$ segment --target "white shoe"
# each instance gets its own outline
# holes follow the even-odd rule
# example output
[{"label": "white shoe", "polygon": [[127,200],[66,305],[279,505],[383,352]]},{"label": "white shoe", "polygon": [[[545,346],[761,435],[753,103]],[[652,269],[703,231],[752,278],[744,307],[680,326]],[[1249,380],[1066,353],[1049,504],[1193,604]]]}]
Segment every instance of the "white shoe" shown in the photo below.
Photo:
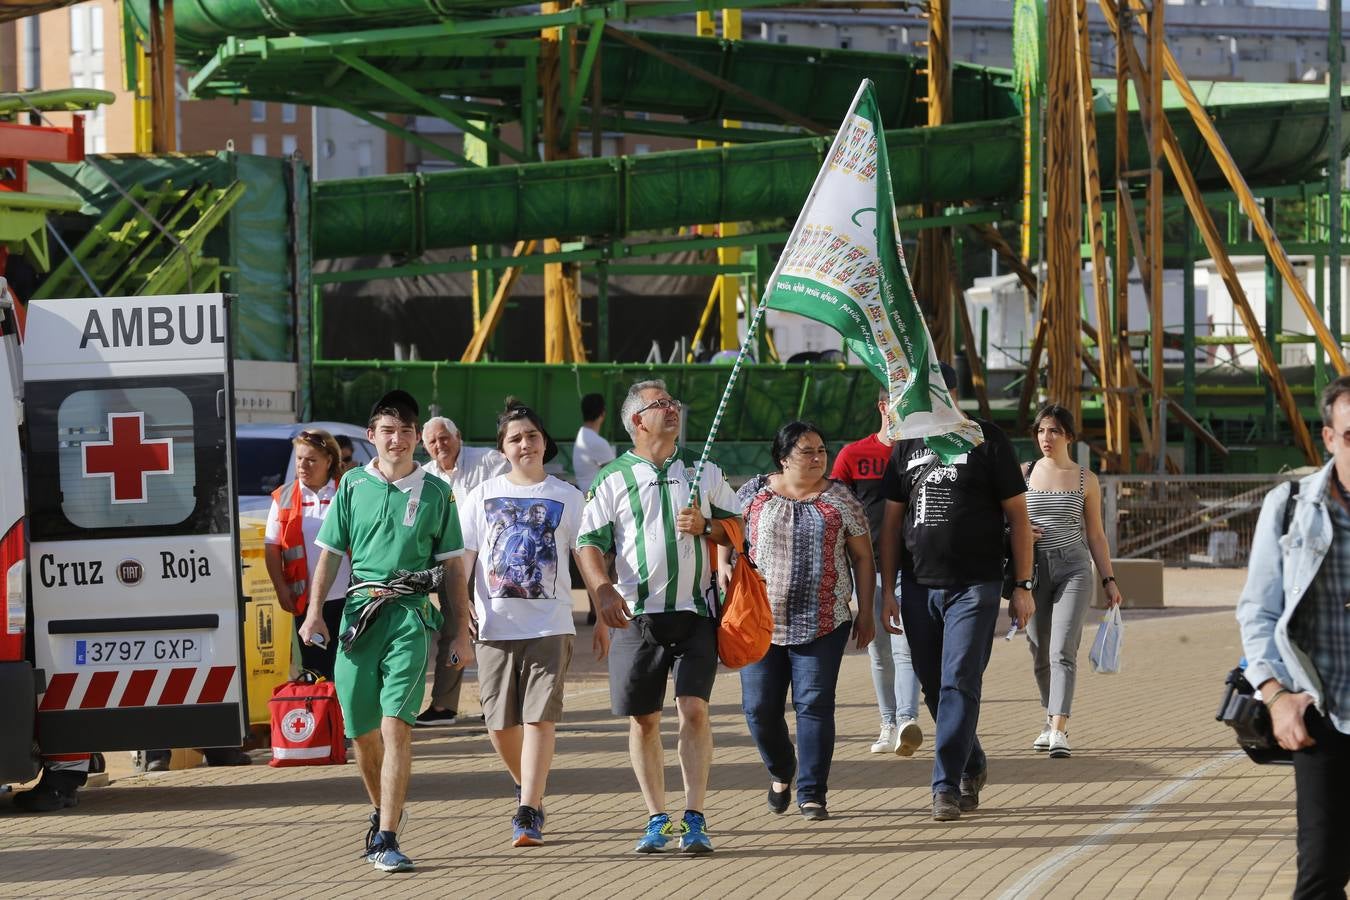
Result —
[{"label": "white shoe", "polygon": [[1051,724],[1047,722],[1038,736],[1033,743],[1032,749],[1039,752],[1045,752],[1050,750],[1051,744],[1051,738],[1053,731]]},{"label": "white shoe", "polygon": [[878,738],[870,747],[870,752],[875,753],[884,753],[893,752],[896,746],[898,730],[896,724],[888,723],[883,723],[880,730],[880,734]]},{"label": "white shoe", "polygon": [[910,757],[923,742],[923,733],[916,720],[912,718],[898,720],[896,727],[895,741],[892,749],[897,756]]},{"label": "white shoe", "polygon": [[1049,750],[1049,758],[1069,758],[1071,755],[1071,749],[1067,737],[1067,733],[1063,731],[1053,730],[1050,735],[1048,751]]}]

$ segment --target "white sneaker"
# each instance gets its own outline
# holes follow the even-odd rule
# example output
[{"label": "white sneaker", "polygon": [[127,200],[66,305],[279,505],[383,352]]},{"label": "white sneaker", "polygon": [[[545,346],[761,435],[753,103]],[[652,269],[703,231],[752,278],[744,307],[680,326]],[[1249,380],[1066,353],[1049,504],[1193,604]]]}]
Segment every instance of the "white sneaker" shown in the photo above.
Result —
[{"label": "white sneaker", "polygon": [[897,725],[890,723],[883,723],[881,727],[879,737],[870,747],[870,752],[875,753],[882,753],[893,752],[896,745],[897,737]]},{"label": "white sneaker", "polygon": [[912,718],[898,720],[896,727],[895,742],[892,749],[897,756],[910,757],[923,742],[923,733],[916,720]]},{"label": "white sneaker", "polygon": [[1051,738],[1053,731],[1051,724],[1047,722],[1038,736],[1033,743],[1032,747],[1035,751],[1042,752],[1049,751],[1051,746]]},{"label": "white sneaker", "polygon": [[1053,730],[1050,735],[1048,751],[1050,758],[1069,758],[1071,755],[1071,749],[1067,737],[1067,733],[1063,731]]}]

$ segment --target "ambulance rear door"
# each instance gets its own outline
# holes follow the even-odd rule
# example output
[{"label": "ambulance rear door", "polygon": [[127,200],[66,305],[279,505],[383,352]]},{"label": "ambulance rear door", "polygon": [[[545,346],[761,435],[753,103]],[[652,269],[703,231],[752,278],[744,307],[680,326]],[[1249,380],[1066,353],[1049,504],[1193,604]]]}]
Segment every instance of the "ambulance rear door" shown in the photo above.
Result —
[{"label": "ambulance rear door", "polygon": [[46,675],[46,690],[38,702],[38,736],[44,752],[239,746],[245,729],[233,453],[233,409],[227,303],[221,294],[35,301],[28,308],[24,368],[29,456],[30,554],[35,662]]}]

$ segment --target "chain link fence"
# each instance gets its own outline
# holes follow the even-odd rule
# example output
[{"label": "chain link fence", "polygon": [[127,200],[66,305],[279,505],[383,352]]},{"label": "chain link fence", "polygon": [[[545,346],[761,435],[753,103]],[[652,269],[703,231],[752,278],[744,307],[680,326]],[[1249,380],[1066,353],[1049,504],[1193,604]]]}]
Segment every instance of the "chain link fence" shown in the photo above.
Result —
[{"label": "chain link fence", "polygon": [[1161,559],[1168,566],[1195,567],[1244,567],[1250,551],[1255,526],[1265,495],[1277,484],[1299,477],[1294,473],[1267,475],[1101,476],[1104,524],[1113,557]]}]

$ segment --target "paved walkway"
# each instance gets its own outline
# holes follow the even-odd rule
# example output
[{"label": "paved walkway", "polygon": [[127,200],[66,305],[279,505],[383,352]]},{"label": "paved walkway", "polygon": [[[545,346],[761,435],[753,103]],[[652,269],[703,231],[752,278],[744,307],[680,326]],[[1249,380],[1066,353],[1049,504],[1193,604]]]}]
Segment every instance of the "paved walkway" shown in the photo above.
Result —
[{"label": "paved walkway", "polygon": [[[1293,786],[1289,768],[1250,765],[1213,717],[1224,675],[1241,653],[1231,608],[1244,573],[1169,571],[1167,611],[1128,614],[1123,674],[1105,677],[1087,671],[1086,646],[1072,726],[1073,759],[1052,761],[1028,749],[1041,723],[1025,640],[997,641],[988,673],[980,732],[990,756],[990,778],[979,812],[949,824],[929,820],[932,723],[923,715],[926,743],[913,760],[868,753],[877,721],[866,654],[850,653],[842,670],[829,822],[809,824],[793,813],[774,817],[763,806],[769,780],[744,729],[736,675],[722,674],[713,696],[716,755],[708,814],[717,851],[709,858],[636,857],[631,847],[645,818],[626,755],[626,724],[608,714],[606,688],[589,665],[571,686],[548,798],[547,846],[529,849],[510,848],[511,784],[477,725],[417,733],[409,824],[400,837],[420,870],[410,875],[384,876],[357,858],[368,811],[354,767],[199,769],[150,775],[116,775],[110,787],[85,790],[75,810],[43,817],[16,815],[0,797],[0,897],[232,897],[328,896],[737,897],[1226,897],[1288,896],[1293,886]],[[668,786],[678,788],[672,720],[667,722]],[[672,790],[670,807],[679,811],[683,798]]]}]

